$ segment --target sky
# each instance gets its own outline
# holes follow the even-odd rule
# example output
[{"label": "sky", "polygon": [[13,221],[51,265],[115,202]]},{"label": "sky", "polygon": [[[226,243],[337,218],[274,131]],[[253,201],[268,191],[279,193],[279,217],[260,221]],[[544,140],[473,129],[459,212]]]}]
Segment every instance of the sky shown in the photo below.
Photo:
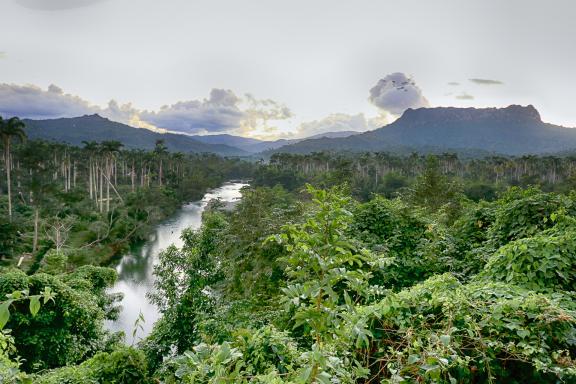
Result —
[{"label": "sky", "polygon": [[466,107],[503,107],[511,104],[534,105],[547,122],[576,128],[576,3],[572,0],[402,0],[286,0],[1,0],[0,5],[0,114],[34,118],[69,117],[94,113],[136,126],[193,134],[229,133],[260,138],[299,137],[328,131],[373,129],[397,118],[407,108],[447,106]]}]

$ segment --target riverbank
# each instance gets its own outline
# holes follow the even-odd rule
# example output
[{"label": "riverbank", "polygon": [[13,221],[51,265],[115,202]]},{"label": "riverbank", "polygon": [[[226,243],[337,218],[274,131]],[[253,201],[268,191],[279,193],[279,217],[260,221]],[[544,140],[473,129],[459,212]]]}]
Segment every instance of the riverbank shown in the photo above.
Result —
[{"label": "riverbank", "polygon": [[[133,247],[146,240],[154,227],[176,213],[187,202],[200,200],[206,193],[224,183],[225,179],[221,176],[214,176],[209,179],[204,179],[202,183],[198,182],[193,187],[185,189],[175,189],[168,186],[159,187],[153,186],[134,191],[120,189],[119,193],[124,196],[122,203],[112,207],[109,214],[100,214],[88,211],[84,212],[80,211],[77,217],[83,219],[71,222],[66,234],[66,243],[63,250],[68,256],[68,269],[73,270],[82,265],[115,266],[123,254]],[[53,243],[45,243],[35,255],[29,254],[19,267],[30,274],[36,272],[40,266],[46,254],[53,249]]]},{"label": "riverbank", "polygon": [[146,296],[147,292],[153,289],[154,281],[153,269],[160,253],[172,244],[178,247],[182,246],[181,233],[188,228],[198,229],[201,224],[202,214],[210,200],[218,199],[225,203],[233,203],[241,198],[240,189],[247,184],[238,181],[225,183],[217,188],[207,190],[203,197],[194,202],[182,205],[169,217],[154,226],[145,241],[134,245],[121,255],[116,266],[118,281],[109,293],[123,293],[124,297],[120,304],[123,308],[118,320],[114,322],[107,322],[107,328],[113,331],[124,331],[127,343],[132,343],[132,330],[136,319],[141,312],[145,320],[143,324],[143,330],[138,333],[137,337],[143,337],[151,331],[153,324],[159,317],[156,307],[149,303]]}]

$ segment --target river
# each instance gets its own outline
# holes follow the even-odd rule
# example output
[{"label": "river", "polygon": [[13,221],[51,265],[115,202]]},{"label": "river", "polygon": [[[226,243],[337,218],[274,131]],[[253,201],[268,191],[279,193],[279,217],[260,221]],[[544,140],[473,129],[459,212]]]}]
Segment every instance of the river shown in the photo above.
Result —
[{"label": "river", "polygon": [[121,258],[116,268],[118,279],[114,287],[110,289],[110,293],[121,292],[125,295],[120,303],[122,310],[117,321],[106,323],[107,328],[113,331],[124,331],[126,336],[126,343],[131,344],[134,324],[140,312],[144,315],[143,331],[138,331],[136,338],[140,339],[149,334],[154,324],[160,315],[156,307],[147,300],[146,293],[152,290],[154,282],[153,267],[157,262],[160,253],[172,244],[180,248],[183,244],[180,236],[183,230],[191,227],[195,229],[200,227],[202,213],[210,200],[217,199],[232,205],[239,200],[241,196],[240,189],[248,184],[237,182],[230,182],[207,192],[201,201],[185,204],[172,216],[155,227],[147,241],[134,246],[125,254]]}]

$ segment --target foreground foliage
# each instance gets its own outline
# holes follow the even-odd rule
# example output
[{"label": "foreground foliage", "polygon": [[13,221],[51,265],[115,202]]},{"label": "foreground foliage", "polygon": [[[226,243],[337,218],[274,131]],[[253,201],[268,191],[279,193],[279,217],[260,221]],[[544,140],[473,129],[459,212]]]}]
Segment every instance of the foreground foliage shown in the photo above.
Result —
[{"label": "foreground foliage", "polygon": [[115,317],[114,299],[105,290],[116,278],[113,270],[87,266],[68,271],[66,258],[56,251],[47,255],[34,275],[6,269],[0,276],[0,301],[12,300],[15,290],[41,296],[48,286],[54,296],[31,314],[27,299],[10,303],[10,317],[0,339],[0,375],[9,382],[70,383],[291,383],[576,383],[576,194],[545,192],[535,187],[505,189],[492,199],[479,201],[467,197],[460,182],[440,171],[443,164],[433,159],[422,163],[422,172],[394,198],[378,195],[358,200],[354,185],[289,191],[281,186],[244,188],[243,199],[232,211],[213,201],[204,214],[201,229],[183,232],[183,248],[171,247],[162,253],[155,267],[156,283],[149,296],[163,315],[146,338],[134,348],[120,347],[116,336],[102,331],[102,319]]}]

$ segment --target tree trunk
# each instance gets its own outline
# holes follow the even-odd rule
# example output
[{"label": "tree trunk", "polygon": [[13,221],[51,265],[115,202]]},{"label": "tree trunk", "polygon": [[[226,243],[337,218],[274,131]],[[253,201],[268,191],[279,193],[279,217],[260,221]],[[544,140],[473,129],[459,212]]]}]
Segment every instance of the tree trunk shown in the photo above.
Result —
[{"label": "tree trunk", "polygon": [[161,160],[160,158],[159,167],[159,186],[162,186],[163,170],[162,158]]},{"label": "tree trunk", "polygon": [[12,211],[11,188],[11,182],[10,149],[10,140],[8,137],[8,141],[7,139],[4,144],[5,148],[5,162],[7,182],[8,205],[8,209],[9,219],[10,223],[12,220]]},{"label": "tree trunk", "polygon": [[110,187],[111,169],[111,165],[112,167],[111,161],[107,160],[106,168],[107,174],[107,178],[106,197],[106,210],[107,214],[109,212],[110,204],[110,197],[109,193],[110,191]]},{"label": "tree trunk", "polygon": [[103,212],[103,171],[101,167],[99,167],[100,174],[99,187],[99,198],[100,196],[99,205],[100,203],[99,208],[100,212]]},{"label": "tree trunk", "polygon": [[33,253],[36,253],[37,249],[38,242],[38,238],[39,218],[39,209],[36,205],[35,209],[34,224],[34,228],[33,247]]},{"label": "tree trunk", "polygon": [[134,192],[135,190],[135,172],[134,161],[132,161],[131,174],[131,191]]}]

